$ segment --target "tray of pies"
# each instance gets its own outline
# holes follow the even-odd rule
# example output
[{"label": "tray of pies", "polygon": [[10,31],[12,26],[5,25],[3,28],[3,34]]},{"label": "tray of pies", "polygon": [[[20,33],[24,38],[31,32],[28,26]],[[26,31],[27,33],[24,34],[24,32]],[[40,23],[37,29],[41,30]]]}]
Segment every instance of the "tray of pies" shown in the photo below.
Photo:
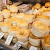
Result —
[{"label": "tray of pies", "polygon": [[0,45],[1,47],[0,48],[4,50],[50,50],[50,2],[46,2],[43,6],[41,4],[37,3],[35,5],[31,4],[24,4],[24,3],[20,5],[17,6],[16,4],[8,5],[5,6],[7,7],[1,10],[3,11],[0,11]]}]

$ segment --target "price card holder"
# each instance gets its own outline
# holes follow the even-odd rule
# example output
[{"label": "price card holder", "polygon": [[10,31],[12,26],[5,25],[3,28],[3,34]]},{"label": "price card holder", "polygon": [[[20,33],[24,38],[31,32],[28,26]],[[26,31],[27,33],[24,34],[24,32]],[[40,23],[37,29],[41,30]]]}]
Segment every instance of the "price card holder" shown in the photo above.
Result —
[{"label": "price card holder", "polygon": [[36,47],[32,46],[31,46],[29,50],[38,50]]},{"label": "price card holder", "polygon": [[4,35],[4,33],[2,32],[0,32],[0,40]]},{"label": "price card holder", "polygon": [[18,41],[12,48],[12,49],[19,50],[23,43]]},{"label": "price card holder", "polygon": [[13,36],[9,35],[8,34],[8,38],[6,40],[5,44],[10,45],[11,42],[13,38]]}]

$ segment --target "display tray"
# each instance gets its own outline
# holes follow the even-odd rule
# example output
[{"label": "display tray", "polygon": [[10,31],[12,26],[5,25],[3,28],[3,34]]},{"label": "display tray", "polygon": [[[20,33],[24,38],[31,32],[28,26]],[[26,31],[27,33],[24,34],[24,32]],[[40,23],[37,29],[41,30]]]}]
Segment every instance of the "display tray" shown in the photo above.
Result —
[{"label": "display tray", "polygon": [[[1,39],[0,40],[0,50],[14,50],[16,49],[12,49],[13,45],[16,45],[13,43],[12,42],[9,46],[5,44],[5,39],[3,38]],[[22,47],[18,50],[29,50],[27,49]]]}]

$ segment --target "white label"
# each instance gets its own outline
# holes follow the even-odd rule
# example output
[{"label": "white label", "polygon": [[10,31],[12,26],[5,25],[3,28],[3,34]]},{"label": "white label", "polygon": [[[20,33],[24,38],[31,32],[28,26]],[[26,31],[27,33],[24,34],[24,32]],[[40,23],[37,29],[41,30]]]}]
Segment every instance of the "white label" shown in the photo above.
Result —
[{"label": "white label", "polygon": [[34,11],[34,13],[35,15],[38,11],[36,8]]},{"label": "white label", "polygon": [[23,43],[18,41],[13,47],[13,49],[19,50],[19,49],[22,45]]},{"label": "white label", "polygon": [[10,45],[11,42],[13,38],[13,36],[9,35],[7,39],[6,40],[5,44]]},{"label": "white label", "polygon": [[31,46],[29,50],[37,50],[37,48],[33,46]]},{"label": "white label", "polygon": [[0,40],[4,35],[4,33],[2,32],[0,32]]}]

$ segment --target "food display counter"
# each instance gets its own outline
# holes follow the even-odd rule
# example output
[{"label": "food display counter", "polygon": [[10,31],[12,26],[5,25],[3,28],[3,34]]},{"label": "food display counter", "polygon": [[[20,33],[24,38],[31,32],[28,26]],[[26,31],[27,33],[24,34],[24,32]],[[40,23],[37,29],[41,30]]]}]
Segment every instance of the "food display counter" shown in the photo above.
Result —
[{"label": "food display counter", "polygon": [[36,1],[32,2],[25,2],[27,1],[23,2],[19,1],[21,2],[14,2],[16,3],[12,2],[14,3],[10,2],[11,3],[7,4],[2,5],[1,3],[0,16],[0,50],[50,50],[50,2],[49,1],[47,2],[43,2],[37,3]]}]

